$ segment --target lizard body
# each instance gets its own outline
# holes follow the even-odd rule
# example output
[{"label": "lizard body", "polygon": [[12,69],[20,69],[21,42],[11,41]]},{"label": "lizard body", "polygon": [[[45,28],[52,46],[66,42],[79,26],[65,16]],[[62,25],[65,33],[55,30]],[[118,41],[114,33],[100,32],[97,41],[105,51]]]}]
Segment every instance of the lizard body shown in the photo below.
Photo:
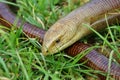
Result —
[{"label": "lizard body", "polygon": [[[42,51],[44,55],[53,54],[66,48],[74,43],[83,37],[87,35],[92,32],[86,27],[82,25],[85,24],[87,24],[91,26],[96,29],[100,29],[105,27],[106,26],[102,27],[98,25],[97,27],[96,27],[92,25],[98,21],[94,21],[94,18],[98,16],[105,15],[103,14],[107,13],[112,10],[116,9],[120,7],[120,0],[93,0],[91,1],[85,5],[73,11],[65,17],[59,20],[49,29],[45,35],[43,43],[43,46]],[[94,22],[92,24],[91,24],[91,22]],[[93,17],[93,21],[92,19]],[[105,22],[104,23],[105,25]]]}]

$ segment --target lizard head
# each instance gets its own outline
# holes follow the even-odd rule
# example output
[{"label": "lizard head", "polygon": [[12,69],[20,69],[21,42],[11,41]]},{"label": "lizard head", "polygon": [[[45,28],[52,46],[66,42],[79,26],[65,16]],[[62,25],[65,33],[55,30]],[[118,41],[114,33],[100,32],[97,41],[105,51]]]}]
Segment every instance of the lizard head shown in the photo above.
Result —
[{"label": "lizard head", "polygon": [[[70,24],[65,22],[65,25],[64,23],[60,23],[58,22],[54,24],[46,33],[44,37],[42,51],[43,55],[47,55],[56,53],[66,48],[71,45],[78,40],[79,40],[79,37],[83,35],[80,35],[86,31],[83,30],[78,30],[78,27],[75,26],[78,26],[74,23],[71,24],[70,22]],[[79,31],[81,31],[81,34],[79,34]]]},{"label": "lizard head", "polygon": [[69,46],[70,42],[71,43],[73,36],[74,38],[77,31],[77,27],[76,27],[69,25],[65,25],[67,24],[57,22],[57,23],[54,24],[46,33],[44,37],[42,51],[43,54],[46,55],[53,54],[58,52],[64,49]]}]

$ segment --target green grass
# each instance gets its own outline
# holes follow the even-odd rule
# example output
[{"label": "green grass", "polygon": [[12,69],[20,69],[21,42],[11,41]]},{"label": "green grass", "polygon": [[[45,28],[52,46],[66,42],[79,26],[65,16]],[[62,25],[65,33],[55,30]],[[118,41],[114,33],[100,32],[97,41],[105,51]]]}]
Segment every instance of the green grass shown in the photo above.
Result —
[{"label": "green grass", "polygon": [[[43,56],[41,52],[41,44],[40,44],[34,39],[25,37],[21,29],[18,29],[14,27],[12,29],[8,29],[4,26],[0,26],[0,80],[4,78],[8,78],[5,80],[10,80],[8,79],[15,80],[85,80],[87,79],[83,76],[89,75],[90,76],[96,77],[94,74],[100,73],[101,75],[100,71],[95,71],[87,66],[84,65],[85,62],[79,63],[77,62],[83,57],[81,56],[86,55],[83,53],[75,57],[74,58],[67,55],[62,52],[59,53],[54,55],[47,56]],[[81,4],[80,0],[76,0],[78,2],[71,2],[75,0],[18,0],[17,0],[17,4],[13,4],[16,6],[19,6],[20,10],[18,12],[18,16],[22,17],[27,21],[41,28],[46,29],[46,30],[60,18],[65,16],[66,15],[74,9],[81,5]],[[112,49],[116,54],[120,56],[118,49],[120,45],[119,34],[120,36],[120,29],[118,25],[114,25],[114,26],[109,27],[104,30],[104,33],[101,34],[97,32],[92,29],[96,34],[92,34],[92,37],[97,41],[93,44],[96,46],[103,46]],[[114,53],[112,53],[109,59],[110,61],[109,66],[111,63],[112,58],[113,60],[112,54]],[[87,41],[89,37],[85,38],[83,38],[82,41],[85,42]],[[109,75],[106,76],[109,77]],[[4,28],[5,30],[2,29]]]}]

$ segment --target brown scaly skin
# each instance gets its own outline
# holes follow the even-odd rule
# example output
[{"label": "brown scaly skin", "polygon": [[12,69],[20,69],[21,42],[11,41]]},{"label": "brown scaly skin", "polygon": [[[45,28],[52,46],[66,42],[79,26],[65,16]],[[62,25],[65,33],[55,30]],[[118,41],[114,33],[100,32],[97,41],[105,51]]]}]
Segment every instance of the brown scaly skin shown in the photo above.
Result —
[{"label": "brown scaly skin", "polygon": [[[77,41],[81,38],[87,35],[92,32],[92,31],[88,29],[89,28],[82,24],[87,24],[91,26],[93,27],[91,28],[99,29],[98,28],[100,27],[94,26],[92,26],[92,25],[91,22],[97,22],[95,21],[90,20],[94,18],[95,18],[95,17],[103,15],[108,12],[115,9],[120,8],[120,0],[92,0],[85,5],[75,10],[74,10],[66,16],[64,18],[60,19],[52,26],[50,28],[46,33],[44,39],[43,43],[43,47],[42,51],[44,55],[48,55],[56,53],[59,51],[60,51],[66,48],[71,45]],[[101,26],[100,28],[104,28],[106,26]]]},{"label": "brown scaly skin", "polygon": [[[108,58],[107,58],[101,54],[94,50],[92,50],[88,53],[90,54],[88,54],[81,59],[80,61],[82,62],[86,60],[87,60],[86,66],[87,65],[93,68],[93,69],[100,70],[106,72],[108,72],[108,65],[109,61]],[[89,49],[89,45],[78,42],[76,42],[76,43],[65,50],[66,53],[72,56],[76,56],[77,54],[87,49],[88,47]],[[112,78],[115,78],[115,80],[120,80],[120,73],[117,72],[120,72],[120,66],[116,64],[116,66],[114,66],[115,64],[116,63],[112,62],[110,70],[112,71],[110,71],[110,75],[114,77]],[[113,69],[115,69],[115,71],[111,70]],[[98,67],[95,67],[96,66]],[[117,75],[114,75],[115,74]]]},{"label": "brown scaly skin", "polygon": [[[38,38],[40,43],[41,42],[43,41],[44,33],[45,35],[45,30],[40,29],[33,25],[26,22],[24,23],[22,22],[25,22],[19,19],[16,25],[17,25],[18,29],[22,24],[23,28],[23,32],[28,35],[28,36],[33,38],[34,37]],[[0,15],[1,13],[0,18],[1,18],[0,21],[1,24],[5,24],[3,25],[10,27],[8,26],[12,24],[13,26],[14,21],[18,19],[15,17],[15,13],[14,15],[10,10],[8,6],[2,3],[0,3]],[[7,21],[9,24],[3,22]],[[3,19],[5,20],[2,20]]]},{"label": "brown scaly skin", "polygon": [[[109,59],[104,56],[98,53],[97,51],[93,50],[91,51],[86,55],[85,55],[83,59],[79,60],[82,61],[86,61],[87,59],[87,63],[86,64],[94,69],[104,71],[106,73],[107,73],[108,63]],[[37,28],[35,26],[28,23],[24,23],[24,25],[20,19],[19,18],[17,25],[16,25],[19,29],[19,25],[20,27],[22,24],[23,30],[23,32],[26,33],[27,36],[32,37],[37,37],[39,40],[41,42],[44,36],[45,32],[44,30]],[[16,19],[15,15],[11,12],[6,4],[0,3],[0,19],[1,17],[0,23],[6,26],[10,27],[10,25],[15,25],[13,24],[15,19]],[[64,51],[69,55],[72,56],[75,56],[82,51],[88,48],[89,46],[85,44],[76,42],[76,43]],[[113,62],[112,62],[110,75],[117,80],[120,80],[120,66],[116,64]],[[104,25],[105,23],[105,19],[103,19],[105,18],[101,19],[95,22],[93,26],[99,26],[99,27]],[[109,22],[113,21],[115,24],[116,17],[119,21],[120,19],[120,15],[112,15],[114,16],[110,16],[108,19],[108,21],[111,21]],[[6,22],[7,20],[7,24]]]}]

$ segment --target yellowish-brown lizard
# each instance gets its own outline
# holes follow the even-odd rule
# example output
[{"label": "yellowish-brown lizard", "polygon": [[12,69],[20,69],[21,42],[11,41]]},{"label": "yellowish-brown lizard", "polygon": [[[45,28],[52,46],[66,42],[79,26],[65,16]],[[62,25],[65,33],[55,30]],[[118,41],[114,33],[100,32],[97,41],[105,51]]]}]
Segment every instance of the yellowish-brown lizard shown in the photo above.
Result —
[{"label": "yellowish-brown lizard", "polygon": [[[91,30],[90,30],[85,26],[82,24],[87,24],[91,26],[96,29],[100,29],[106,27],[103,25],[104,26],[99,25],[101,24],[98,22],[104,20],[103,24],[105,24],[105,20],[103,15],[108,14],[108,12],[115,9],[120,8],[120,0],[91,0],[90,2],[83,6],[73,11],[69,14],[63,18],[59,20],[49,29],[45,35],[43,43],[43,46],[42,51],[44,55],[52,54],[57,53],[57,52],[62,50],[73,44],[75,42],[81,38],[89,34],[90,32],[91,34]],[[102,14],[102,17],[99,17],[97,16],[101,16]],[[97,21],[98,19],[99,21]]]}]

